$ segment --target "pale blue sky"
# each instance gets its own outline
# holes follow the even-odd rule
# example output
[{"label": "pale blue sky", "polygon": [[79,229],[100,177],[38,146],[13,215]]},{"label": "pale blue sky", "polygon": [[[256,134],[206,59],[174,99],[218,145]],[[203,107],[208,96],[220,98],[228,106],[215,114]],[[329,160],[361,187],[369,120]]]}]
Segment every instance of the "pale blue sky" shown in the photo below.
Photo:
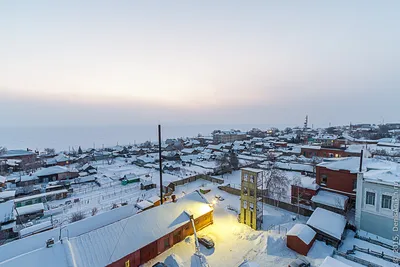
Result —
[{"label": "pale blue sky", "polygon": [[371,1],[367,0],[345,1],[122,1],[10,1],[0,1],[0,112],[3,125],[52,125],[173,123],[208,124],[287,124],[300,125],[307,113],[314,125],[342,124],[352,122],[400,121],[400,15],[400,1]]}]

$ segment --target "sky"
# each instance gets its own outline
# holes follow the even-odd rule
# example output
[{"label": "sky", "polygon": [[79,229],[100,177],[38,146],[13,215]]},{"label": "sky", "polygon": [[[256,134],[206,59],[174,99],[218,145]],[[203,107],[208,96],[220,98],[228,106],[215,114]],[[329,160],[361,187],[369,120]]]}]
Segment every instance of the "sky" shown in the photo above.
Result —
[{"label": "sky", "polygon": [[54,0],[22,1],[5,0],[0,2],[0,101],[1,127],[26,126],[132,125],[139,124],[269,124],[302,125],[305,115],[309,116],[310,123],[320,126],[367,122],[375,123],[400,121],[400,15],[400,1],[396,0],[279,1],[208,1],[106,1]]}]

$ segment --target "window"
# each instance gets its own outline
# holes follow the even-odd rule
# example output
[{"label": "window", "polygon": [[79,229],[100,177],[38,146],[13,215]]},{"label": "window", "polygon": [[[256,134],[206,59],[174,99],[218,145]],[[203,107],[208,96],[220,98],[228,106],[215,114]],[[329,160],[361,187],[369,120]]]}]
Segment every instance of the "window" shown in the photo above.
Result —
[{"label": "window", "polygon": [[357,179],[353,180],[353,191],[356,191],[357,187],[357,180],[355,180]]},{"label": "window", "polygon": [[366,192],[366,203],[367,205],[371,205],[375,206],[375,193],[371,192]]},{"label": "window", "polygon": [[250,178],[250,182],[253,183],[254,183],[254,175],[251,175]]},{"label": "window", "polygon": [[247,209],[247,202],[245,199],[243,202],[243,208],[246,209]]},{"label": "window", "polygon": [[166,248],[164,249],[169,248],[169,237],[168,237],[164,239],[164,248]]},{"label": "window", "polygon": [[381,207],[385,209],[391,209],[392,205],[392,197],[388,195],[382,195],[382,200]]},{"label": "window", "polygon": [[130,267],[130,260],[127,260],[125,263],[125,267]]},{"label": "window", "polygon": [[254,211],[254,203],[250,202],[249,205],[250,207],[250,211]]},{"label": "window", "polygon": [[247,181],[248,181],[248,174],[246,172],[244,175],[244,179],[242,180]]},{"label": "window", "polygon": [[243,187],[243,195],[248,195],[248,191],[247,187]]},{"label": "window", "polygon": [[254,197],[254,189],[250,189],[250,196],[253,197]]},{"label": "window", "polygon": [[322,174],[324,175],[321,175],[321,185],[322,185],[326,186],[327,184],[328,176],[326,174]]}]

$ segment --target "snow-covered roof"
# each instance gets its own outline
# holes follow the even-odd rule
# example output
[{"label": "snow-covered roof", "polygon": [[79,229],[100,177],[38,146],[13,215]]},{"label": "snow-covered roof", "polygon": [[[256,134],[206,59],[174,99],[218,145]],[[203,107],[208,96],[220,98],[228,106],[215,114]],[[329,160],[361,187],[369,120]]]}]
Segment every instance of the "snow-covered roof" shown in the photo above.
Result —
[{"label": "snow-covered roof", "polygon": [[16,207],[17,213],[20,216],[28,214],[36,213],[37,212],[44,211],[44,207],[43,203],[36,203],[38,204],[34,204],[21,207],[17,208]]},{"label": "snow-covered roof", "polygon": [[39,177],[44,176],[59,174],[69,172],[69,171],[66,167],[58,166],[51,166],[53,167],[44,168],[36,172],[35,175]]},{"label": "snow-covered roof", "polygon": [[33,234],[43,230],[50,229],[53,227],[51,222],[50,220],[42,223],[36,224],[32,226],[24,228],[19,231],[21,237],[25,237],[24,236]]},{"label": "snow-covered roof", "polygon": [[304,243],[308,245],[314,238],[316,234],[316,233],[313,229],[308,226],[304,224],[296,224],[287,232],[287,236],[295,236],[302,240]]},{"label": "snow-covered roof", "polygon": [[25,197],[15,199],[15,202],[20,202],[28,200],[33,199],[44,197],[51,195],[63,193],[67,193],[68,191],[67,189],[63,189],[61,190],[53,191],[39,194],[27,196]]},{"label": "snow-covered roof", "polygon": [[351,266],[344,263],[329,256],[327,256],[320,266],[321,267],[351,267]]},{"label": "snow-covered roof", "polygon": [[153,203],[150,202],[146,200],[142,200],[144,201],[141,201],[137,203],[136,202],[136,207],[140,209],[140,210],[144,210],[149,208],[153,206]]},{"label": "snow-covered roof", "polygon": [[318,195],[313,196],[311,200],[316,203],[319,203],[328,206],[336,208],[343,210],[345,210],[345,206],[347,201],[348,201],[348,197],[340,194],[323,190],[321,190],[316,194]]},{"label": "snow-covered roof", "polygon": [[[356,173],[359,171],[360,159],[359,157],[348,157],[344,158],[326,159],[321,163],[317,165],[332,170],[347,170],[352,173]],[[397,169],[398,163],[372,158],[363,158],[363,171],[372,169],[379,170]]]},{"label": "snow-covered roof", "polygon": [[367,146],[362,144],[351,144],[346,147],[345,152],[352,153],[361,153],[361,150],[364,150],[365,153],[367,149]]},{"label": "snow-covered roof", "polygon": [[196,219],[212,210],[208,202],[201,196],[199,192],[195,191],[177,200],[177,203],[169,203],[159,206],[104,227],[97,229],[85,234],[70,239],[75,260],[77,266],[104,266],[108,265],[160,238],[191,221],[184,210],[190,210]]},{"label": "snow-covered roof", "polygon": [[82,183],[95,181],[97,178],[94,176],[90,175],[90,176],[79,177],[74,179],[74,182],[77,183]]},{"label": "snow-covered roof", "polygon": [[84,177],[89,175],[89,173],[87,172],[80,172],[77,174],[81,177]]},{"label": "snow-covered roof", "polygon": [[4,154],[0,155],[0,158],[14,157],[21,156],[26,156],[35,154],[31,151],[23,150],[9,150]]},{"label": "snow-covered roof", "polygon": [[155,159],[153,157],[146,155],[142,155],[144,156],[137,157],[137,161],[138,160],[142,161],[146,163],[151,163],[155,162]]},{"label": "snow-covered roof", "polygon": [[25,175],[21,176],[19,180],[20,182],[24,182],[29,181],[36,180],[39,178],[35,175],[29,174],[31,175]]},{"label": "snow-covered roof", "polygon": [[207,146],[206,149],[217,150],[221,150],[223,146],[223,144],[213,145],[211,144]]},{"label": "snow-covered roof", "polygon": [[345,217],[339,214],[318,207],[307,221],[307,225],[327,234],[331,236],[340,240],[344,231],[346,225],[346,221]]},{"label": "snow-covered roof", "polygon": [[191,154],[195,151],[193,150],[195,149],[185,148],[180,151],[183,153],[187,154]]},{"label": "snow-covered roof", "polygon": [[306,145],[300,147],[306,149],[311,149],[320,150],[321,148],[321,146]]},{"label": "snow-covered roof", "polygon": [[8,191],[4,191],[0,192],[0,199],[14,198],[15,196],[16,191],[15,190],[12,190]]},{"label": "snow-covered roof", "polygon": [[19,256],[8,261],[0,263],[2,267],[8,267],[29,266],[52,267],[56,266],[59,267],[69,267],[74,265],[71,265],[72,259],[70,255],[68,255],[68,242],[61,244],[59,243],[49,248],[46,248],[45,240],[43,240],[41,248]]},{"label": "snow-covered roof", "polygon": [[276,162],[275,164],[277,168],[288,170],[298,171],[313,172],[314,169],[312,165],[306,164],[294,163],[290,163]]},{"label": "snow-covered roof", "polygon": [[394,184],[395,182],[400,183],[400,163],[399,165],[399,169],[393,170],[370,170],[364,173],[363,175],[364,179],[373,182],[385,184]]},{"label": "snow-covered roof", "polygon": [[[0,265],[13,267],[22,266],[28,266],[31,264],[21,264],[27,255],[35,254],[38,251],[45,247],[46,240],[53,238],[57,241],[61,230],[58,228],[41,233],[11,242],[0,246]],[[63,237],[68,237],[70,238],[75,237],[116,222],[129,217],[135,214],[136,210],[133,205],[127,205],[109,211],[92,216],[80,221],[66,225],[61,233]],[[50,259],[45,259],[39,263],[41,267],[46,266],[53,267],[55,262],[57,262],[57,266],[71,266],[69,265],[62,265],[63,259],[63,255],[55,255],[51,253],[53,249],[47,248],[43,249],[49,251],[50,255],[44,254],[50,257]],[[32,262],[37,262],[37,258],[32,258]],[[46,260],[48,260],[48,264],[46,265]],[[77,265],[80,266],[88,266],[86,265]],[[6,261],[8,265],[4,265]]]},{"label": "snow-covered roof", "polygon": [[0,183],[5,183],[6,181],[6,177],[2,176],[0,176]]},{"label": "snow-covered roof", "polygon": [[14,212],[14,200],[10,200],[2,203],[0,203],[0,223],[6,223],[15,219]]},{"label": "snow-covered roof", "polygon": [[147,199],[148,202],[149,200],[149,202],[154,204],[155,202],[160,201],[160,197],[156,196],[153,196]]}]

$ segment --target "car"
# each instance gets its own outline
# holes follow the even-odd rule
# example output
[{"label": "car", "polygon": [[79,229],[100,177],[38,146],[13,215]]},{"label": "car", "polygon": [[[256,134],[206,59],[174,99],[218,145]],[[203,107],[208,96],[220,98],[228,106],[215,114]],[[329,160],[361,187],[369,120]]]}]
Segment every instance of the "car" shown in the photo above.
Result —
[{"label": "car", "polygon": [[168,267],[165,263],[161,262],[158,262],[156,263],[151,267]]},{"label": "car", "polygon": [[309,262],[308,261],[304,259],[299,258],[291,262],[288,266],[289,267],[309,267],[311,266]]},{"label": "car", "polygon": [[223,201],[225,199],[223,197],[219,195],[215,195],[215,198],[219,200],[219,201]]},{"label": "car", "polygon": [[215,244],[214,243],[214,242],[210,237],[206,236],[202,236],[198,238],[199,243],[206,247],[208,249],[209,249],[213,248]]}]

